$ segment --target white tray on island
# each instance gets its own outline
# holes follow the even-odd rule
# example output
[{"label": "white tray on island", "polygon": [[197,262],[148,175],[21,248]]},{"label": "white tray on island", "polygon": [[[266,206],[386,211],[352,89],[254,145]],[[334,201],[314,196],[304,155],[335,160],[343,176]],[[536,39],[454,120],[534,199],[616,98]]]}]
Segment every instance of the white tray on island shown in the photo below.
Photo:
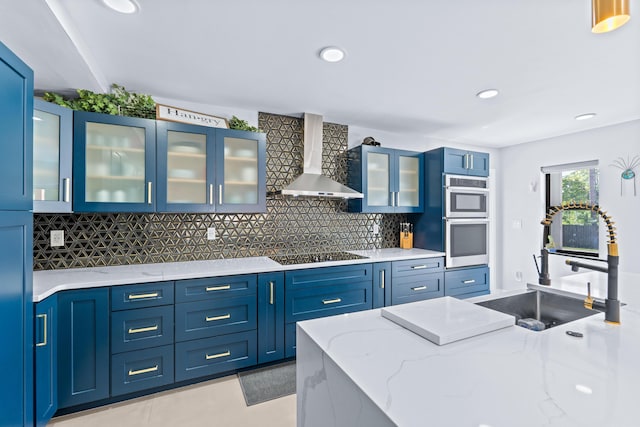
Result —
[{"label": "white tray on island", "polygon": [[442,345],[474,336],[515,325],[515,317],[468,302],[450,297],[445,297],[382,308],[380,315],[438,345]]}]

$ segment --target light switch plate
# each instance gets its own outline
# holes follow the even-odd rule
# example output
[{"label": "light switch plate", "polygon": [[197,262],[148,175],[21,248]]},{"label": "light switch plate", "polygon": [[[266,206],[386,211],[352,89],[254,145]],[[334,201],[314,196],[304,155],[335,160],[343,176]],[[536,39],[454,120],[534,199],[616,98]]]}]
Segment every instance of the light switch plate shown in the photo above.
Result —
[{"label": "light switch plate", "polygon": [[207,239],[210,240],[215,240],[217,237],[216,231],[215,227],[209,227],[207,230]]},{"label": "light switch plate", "polygon": [[50,246],[53,247],[57,247],[64,246],[64,230],[51,230],[50,233]]}]

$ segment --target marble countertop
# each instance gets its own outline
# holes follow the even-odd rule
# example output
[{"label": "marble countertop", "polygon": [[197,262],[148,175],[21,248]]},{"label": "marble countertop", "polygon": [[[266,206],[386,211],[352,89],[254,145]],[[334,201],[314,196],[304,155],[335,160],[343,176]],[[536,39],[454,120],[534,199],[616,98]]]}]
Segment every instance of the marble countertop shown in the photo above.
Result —
[{"label": "marble countertop", "polygon": [[[637,425],[637,389],[640,382],[640,308],[640,301],[627,294],[628,305],[621,308],[621,326],[605,324],[603,312],[541,332],[536,332],[514,326],[439,346],[382,317],[379,309],[299,322],[299,332],[307,335],[333,363],[325,362],[325,367],[334,364],[397,426],[421,426],[425,425],[486,427],[515,426],[628,426]],[[566,291],[571,291],[572,283],[586,278],[574,278],[566,280]],[[584,333],[583,339],[566,335],[568,330]],[[562,280],[557,280],[551,285],[562,291]],[[341,405],[340,399],[333,399],[333,405]]]},{"label": "marble countertop", "polygon": [[367,257],[362,259],[289,265],[282,265],[266,257],[255,257],[213,260],[131,265],[37,271],[33,271],[33,301],[38,302],[57,292],[66,290],[160,281],[164,281],[246,274],[354,264],[445,256],[442,252],[419,249],[388,248],[373,250],[349,251],[354,254]]}]

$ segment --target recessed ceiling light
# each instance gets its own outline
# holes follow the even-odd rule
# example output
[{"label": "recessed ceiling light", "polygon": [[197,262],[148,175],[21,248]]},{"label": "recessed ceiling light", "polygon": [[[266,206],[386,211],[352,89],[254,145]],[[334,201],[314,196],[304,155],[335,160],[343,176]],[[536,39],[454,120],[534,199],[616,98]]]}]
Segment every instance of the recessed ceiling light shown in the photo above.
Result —
[{"label": "recessed ceiling light", "polygon": [[139,5],[133,0],[102,0],[105,5],[115,11],[125,14],[131,14],[136,13],[139,9]]},{"label": "recessed ceiling light", "polygon": [[483,99],[487,99],[492,98],[498,95],[499,91],[496,89],[488,89],[481,91],[476,94],[477,97]]},{"label": "recessed ceiling light", "polygon": [[322,59],[328,62],[338,62],[345,58],[345,52],[341,49],[337,47],[333,46],[329,46],[322,49],[319,54]]},{"label": "recessed ceiling light", "polygon": [[575,120],[585,120],[590,119],[596,116],[596,113],[586,113],[576,116],[575,115]]}]

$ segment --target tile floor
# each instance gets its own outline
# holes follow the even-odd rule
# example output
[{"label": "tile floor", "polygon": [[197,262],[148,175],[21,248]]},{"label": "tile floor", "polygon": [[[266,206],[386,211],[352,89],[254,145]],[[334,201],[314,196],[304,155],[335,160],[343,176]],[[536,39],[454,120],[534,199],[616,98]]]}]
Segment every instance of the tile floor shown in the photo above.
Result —
[{"label": "tile floor", "polygon": [[231,427],[294,427],[296,423],[296,396],[292,395],[247,407],[237,376],[232,375],[217,379],[110,405],[52,419],[48,427],[135,427],[143,426],[166,427],[218,426]]}]

